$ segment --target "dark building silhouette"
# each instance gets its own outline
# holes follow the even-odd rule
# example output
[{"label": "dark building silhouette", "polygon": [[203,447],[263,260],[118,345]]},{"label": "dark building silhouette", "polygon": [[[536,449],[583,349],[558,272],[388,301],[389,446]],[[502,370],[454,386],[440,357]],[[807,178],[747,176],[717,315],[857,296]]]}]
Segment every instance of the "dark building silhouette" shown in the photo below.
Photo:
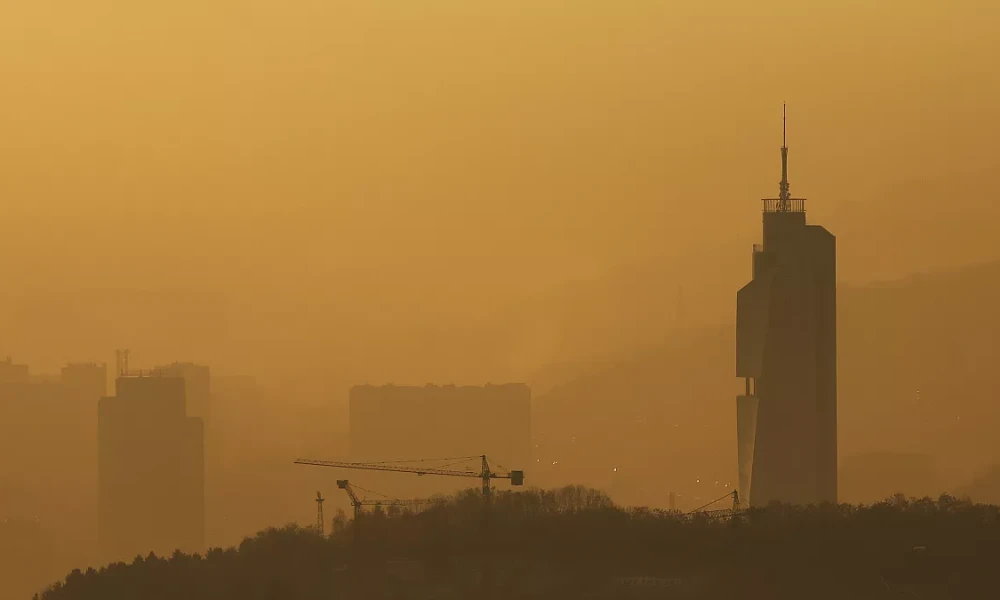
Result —
[{"label": "dark building silhouette", "polygon": [[[526,469],[531,462],[531,390],[524,384],[487,385],[483,386],[428,385],[423,387],[386,385],[379,387],[364,385],[351,388],[349,402],[349,450],[352,460],[389,460],[457,457],[487,454],[492,462],[508,469]],[[438,478],[421,487],[411,480],[404,482],[409,493],[428,493],[449,485]],[[374,480],[373,474],[365,474],[365,482]],[[403,480],[394,476],[393,483]],[[389,481],[381,476],[378,481]]]},{"label": "dark building silhouette", "polygon": [[186,416],[185,379],[181,377],[123,375],[116,380],[116,396],[100,399],[98,416],[99,502],[99,540],[101,561],[127,560],[138,554],[168,555],[178,549],[187,552],[203,552],[205,535],[203,426],[201,418]]},{"label": "dark building silhouette", "polygon": [[753,279],[737,295],[737,376],[745,379],[745,394],[737,398],[739,486],[745,502],[759,506],[774,500],[800,504],[837,501],[836,238],[822,227],[806,223],[805,200],[790,196],[787,174],[787,145],[781,147],[782,173],[778,198],[763,199],[763,243],[754,247],[752,258]]},{"label": "dark building silhouette", "polygon": [[176,362],[155,368],[151,371],[159,376],[182,378],[185,382],[186,410],[189,417],[201,418],[204,429],[205,504],[206,540],[209,546],[222,545],[227,538],[224,533],[227,518],[226,513],[232,510],[225,505],[233,503],[232,499],[226,497],[220,484],[225,478],[226,465],[221,452],[223,429],[223,423],[212,415],[218,411],[213,405],[216,399],[213,390],[214,379],[209,366],[188,362]]},{"label": "dark building silhouette", "polygon": [[60,375],[31,373],[27,365],[18,365],[9,360],[0,361],[0,456],[7,457],[0,461],[0,518],[34,518],[42,514],[50,527],[59,532],[60,552],[79,562],[91,561],[96,544],[97,482],[97,406],[100,398],[106,395],[106,366],[94,363],[75,363],[63,367]]}]

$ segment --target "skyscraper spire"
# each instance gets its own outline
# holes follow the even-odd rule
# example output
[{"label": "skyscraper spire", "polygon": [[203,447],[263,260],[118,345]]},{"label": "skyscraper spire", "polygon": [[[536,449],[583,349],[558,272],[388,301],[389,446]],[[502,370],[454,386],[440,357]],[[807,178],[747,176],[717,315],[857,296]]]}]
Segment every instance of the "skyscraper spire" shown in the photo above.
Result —
[{"label": "skyscraper spire", "polygon": [[786,143],[786,106],[783,102],[783,138],[781,150],[782,164],[782,178],[779,187],[779,211],[784,212],[790,210],[790,195],[789,184],[787,174],[787,157],[788,149]]}]

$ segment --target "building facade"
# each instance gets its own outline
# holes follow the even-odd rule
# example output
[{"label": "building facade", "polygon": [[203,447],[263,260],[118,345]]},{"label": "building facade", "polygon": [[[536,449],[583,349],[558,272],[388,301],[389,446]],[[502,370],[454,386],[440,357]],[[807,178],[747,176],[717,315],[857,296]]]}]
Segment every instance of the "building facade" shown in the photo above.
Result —
[{"label": "building facade", "polygon": [[822,227],[806,223],[805,199],[791,197],[787,176],[787,146],[781,146],[782,174],[778,198],[763,199],[763,244],[755,245],[752,256],[752,280],[737,293],[736,375],[744,379],[745,393],[737,398],[737,419],[739,484],[743,502],[755,507],[775,501],[797,504],[837,502],[837,374],[836,351],[836,238]]}]

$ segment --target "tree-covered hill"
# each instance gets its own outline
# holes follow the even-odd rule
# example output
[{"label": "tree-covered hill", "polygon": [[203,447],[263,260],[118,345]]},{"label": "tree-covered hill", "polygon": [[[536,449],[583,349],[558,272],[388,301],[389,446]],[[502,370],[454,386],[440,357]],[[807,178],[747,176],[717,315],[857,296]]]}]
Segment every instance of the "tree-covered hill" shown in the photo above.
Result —
[{"label": "tree-covered hill", "polygon": [[267,530],[243,541],[238,548],[210,550],[205,556],[137,557],[133,562],[74,572],[40,596],[41,600],[135,600],[398,598],[618,598],[670,586],[673,597],[702,598],[886,598],[917,589],[933,598],[986,598],[995,588],[993,570],[1000,556],[1000,509],[944,496],[937,500],[895,498],[869,506],[834,505],[802,508],[779,505],[753,510],[731,521],[675,513],[614,507],[602,493],[576,486],[559,490],[497,494],[488,514],[478,493],[468,492],[421,513],[376,511],[350,523],[337,519],[338,529],[330,536],[294,526]]}]

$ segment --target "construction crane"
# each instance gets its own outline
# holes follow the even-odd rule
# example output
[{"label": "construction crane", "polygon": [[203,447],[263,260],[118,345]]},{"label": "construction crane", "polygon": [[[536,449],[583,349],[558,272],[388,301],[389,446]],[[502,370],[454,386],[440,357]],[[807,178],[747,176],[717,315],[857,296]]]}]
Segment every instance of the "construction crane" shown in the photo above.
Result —
[{"label": "construction crane", "polygon": [[509,479],[513,486],[523,486],[523,471],[517,470],[512,470],[508,472],[495,472],[491,469],[486,455],[481,455],[477,457],[462,457],[461,461],[473,458],[481,458],[481,467],[479,472],[468,470],[458,470],[442,468],[429,468],[408,466],[390,462],[349,462],[302,459],[294,460],[295,464],[337,468],[410,473],[421,475],[432,475],[481,478],[483,495],[488,500],[491,495],[491,480],[496,479]]},{"label": "construction crane", "polygon": [[[491,468],[487,457],[484,453],[478,457],[462,457],[453,460],[463,461],[476,458],[481,459],[479,473],[471,470],[456,470],[443,467],[437,468],[427,468],[402,465],[398,462],[351,462],[296,459],[295,464],[337,468],[388,472],[411,473],[419,476],[430,475],[479,478],[482,484],[483,504],[482,537],[488,541],[491,536],[490,522],[492,489],[491,485],[492,479],[509,479],[512,486],[523,486],[524,475],[522,470],[512,470],[508,472],[494,472]],[[481,583],[486,589],[493,586],[493,570],[489,558],[485,558]],[[347,480],[342,480],[346,491],[352,495]],[[355,503],[355,515],[359,514],[359,509]],[[425,458],[419,462],[431,462]],[[352,504],[353,503],[356,496],[352,496]]]},{"label": "construction crane", "polygon": [[[740,502],[740,498],[738,490],[734,490],[721,497],[686,514],[685,516],[690,516],[697,515],[707,517],[711,519],[724,519],[736,517],[742,515],[744,511]],[[732,498],[732,508],[724,509],[706,511],[704,509],[727,498]]]},{"label": "construction crane", "polygon": [[[354,516],[356,520],[362,513],[364,506],[414,506],[426,504],[434,504],[444,502],[444,500],[426,499],[401,500],[397,499],[371,500],[363,500],[358,497],[354,490],[354,486],[350,485],[349,480],[337,480],[337,485],[339,489],[343,489],[349,497],[354,510]],[[358,488],[371,493],[377,493],[357,486]]]},{"label": "construction crane", "polygon": [[325,535],[325,523],[323,511],[323,503],[325,500],[319,491],[316,492],[317,514],[317,529],[321,535]]}]

